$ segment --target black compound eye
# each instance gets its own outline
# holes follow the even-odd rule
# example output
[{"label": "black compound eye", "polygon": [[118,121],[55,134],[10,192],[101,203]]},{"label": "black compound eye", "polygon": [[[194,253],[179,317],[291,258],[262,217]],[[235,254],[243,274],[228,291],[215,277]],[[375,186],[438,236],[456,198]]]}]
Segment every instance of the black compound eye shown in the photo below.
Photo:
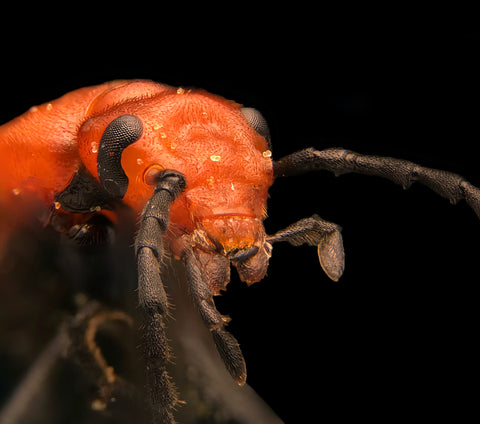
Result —
[{"label": "black compound eye", "polygon": [[271,151],[271,140],[269,128],[267,123],[265,119],[261,113],[257,109],[246,107],[240,109],[242,113],[245,117],[249,123],[255,130],[259,134],[266,139],[269,148]]},{"label": "black compound eye", "polygon": [[141,121],[136,117],[132,115],[123,115],[113,120],[107,127],[100,140],[97,159],[97,169],[101,185],[112,197],[121,198],[126,194],[129,180],[121,165],[121,157],[124,149],[128,146],[136,141],[141,136],[143,129]]}]

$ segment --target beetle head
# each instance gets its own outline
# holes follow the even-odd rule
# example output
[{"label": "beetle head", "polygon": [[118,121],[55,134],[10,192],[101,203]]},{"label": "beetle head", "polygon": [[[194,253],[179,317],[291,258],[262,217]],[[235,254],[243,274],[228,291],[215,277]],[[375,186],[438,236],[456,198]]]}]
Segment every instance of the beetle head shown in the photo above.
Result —
[{"label": "beetle head", "polygon": [[249,282],[257,281],[265,272],[270,249],[265,241],[265,232],[263,228],[268,188],[274,182],[268,128],[264,119],[257,111],[202,91],[178,89],[149,82],[135,81],[120,83],[99,96],[91,104],[87,119],[81,127],[78,137],[80,155],[85,166],[111,196],[121,200],[139,213],[153,193],[157,175],[164,169],[174,169],[184,174],[187,185],[185,191],[172,203],[170,211],[170,239],[178,238],[185,234],[191,236],[191,241],[201,250],[236,264],[243,279]]}]

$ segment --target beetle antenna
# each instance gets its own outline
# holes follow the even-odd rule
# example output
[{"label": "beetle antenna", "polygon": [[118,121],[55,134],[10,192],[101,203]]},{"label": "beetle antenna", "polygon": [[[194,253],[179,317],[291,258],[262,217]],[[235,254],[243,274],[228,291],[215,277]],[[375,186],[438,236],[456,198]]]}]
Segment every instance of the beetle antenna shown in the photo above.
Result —
[{"label": "beetle antenna", "polygon": [[138,294],[142,315],[142,349],[147,368],[147,388],[149,392],[153,419],[153,423],[174,423],[173,410],[179,402],[176,388],[166,369],[170,354],[165,329],[165,319],[168,315],[168,300],[162,281],[160,273],[160,262],[164,252],[162,238],[168,227],[169,219],[169,210],[171,202],[178,196],[185,186],[185,180],[179,172],[166,169],[159,177],[153,196],[146,204],[141,216],[139,230],[135,242],[135,248],[138,271]]}]

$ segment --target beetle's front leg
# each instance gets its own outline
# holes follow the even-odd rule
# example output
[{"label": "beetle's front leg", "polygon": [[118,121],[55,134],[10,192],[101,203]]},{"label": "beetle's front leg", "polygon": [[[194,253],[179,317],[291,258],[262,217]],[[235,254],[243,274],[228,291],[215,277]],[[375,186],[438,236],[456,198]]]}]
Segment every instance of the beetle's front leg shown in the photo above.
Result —
[{"label": "beetle's front leg", "polygon": [[178,196],[185,186],[185,181],[182,175],[175,171],[165,170],[158,177],[158,183],[152,197],[147,203],[142,213],[139,231],[135,241],[135,248],[138,271],[138,294],[142,315],[142,347],[147,369],[147,386],[152,406],[153,422],[157,424],[174,423],[173,411],[178,402],[176,389],[167,372],[166,368],[170,355],[165,330],[164,320],[168,312],[168,301],[160,274],[160,264],[163,254],[163,247],[162,238],[168,227],[169,217],[169,208],[172,201]]}]

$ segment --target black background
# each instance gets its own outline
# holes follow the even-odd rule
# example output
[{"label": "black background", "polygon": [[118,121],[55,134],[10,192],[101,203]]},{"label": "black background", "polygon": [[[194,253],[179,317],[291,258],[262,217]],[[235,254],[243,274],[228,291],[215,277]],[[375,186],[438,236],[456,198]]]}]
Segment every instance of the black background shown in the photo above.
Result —
[{"label": "black background", "polygon": [[[474,184],[480,185],[477,154],[480,90],[478,56],[480,41],[479,28],[445,14],[375,9],[350,12],[300,9],[270,10],[263,16],[243,5],[220,16],[211,10],[208,18],[191,9],[177,12],[137,10],[131,5],[100,16],[93,9],[74,22],[70,16],[22,24],[22,15],[16,15],[14,29],[3,39],[1,122],[6,122],[36,104],[46,102],[76,88],[119,78],[146,78],[177,86],[202,88],[260,110],[269,122],[275,159],[308,146],[320,148],[339,146],[363,153],[392,156],[459,173]],[[477,324],[478,244],[480,229],[476,215],[463,201],[455,207],[419,184],[406,191],[388,181],[351,174],[340,177],[319,173],[277,181],[270,191],[267,231],[271,233],[313,213],[342,226],[346,255],[346,272],[338,284],[328,280],[319,265],[314,248],[275,245],[268,275],[263,281],[249,288],[234,279],[218,306],[233,318],[229,328],[239,340],[248,365],[248,382],[286,422],[303,422],[308,416],[331,422],[350,416],[387,421],[393,417],[459,416],[473,403],[470,386],[475,381]]]}]

